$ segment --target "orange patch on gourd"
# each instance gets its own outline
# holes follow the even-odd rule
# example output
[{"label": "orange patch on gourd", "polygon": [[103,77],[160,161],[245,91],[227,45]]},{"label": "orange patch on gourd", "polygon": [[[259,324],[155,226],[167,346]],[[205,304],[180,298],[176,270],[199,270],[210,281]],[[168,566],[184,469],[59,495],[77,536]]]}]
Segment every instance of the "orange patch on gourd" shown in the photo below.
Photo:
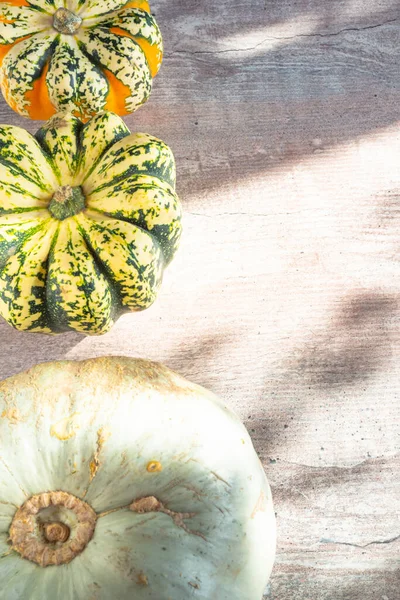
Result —
[{"label": "orange patch on gourd", "polygon": [[89,108],[83,102],[76,100],[75,99],[74,104],[75,108],[73,110],[71,107],[71,111],[74,116],[78,118],[83,122],[85,123],[96,115],[96,111],[94,110],[89,110]]},{"label": "orange patch on gourd", "polygon": [[5,18],[7,17],[1,16],[0,17],[0,23],[9,24],[13,24],[14,22],[14,20],[10,19]]},{"label": "orange patch on gourd", "polygon": [[6,3],[17,7],[24,6],[31,7],[31,5],[25,0],[6,0]]},{"label": "orange patch on gourd", "polygon": [[0,45],[0,67],[3,60],[6,55],[11,49],[12,47],[21,42],[29,38],[30,36],[31,35],[27,35],[20,38],[12,43],[8,44]]},{"label": "orange patch on gourd", "polygon": [[107,95],[106,102],[104,109],[115,113],[121,116],[129,114],[129,112],[126,108],[126,100],[131,94],[130,88],[124,84],[110,71],[104,68],[102,69],[108,81],[109,87],[109,91]]},{"label": "orange patch on gourd", "polygon": [[111,27],[109,31],[115,35],[128,37],[132,39],[140,46],[144,53],[152,76],[153,77],[157,74],[160,68],[162,60],[162,53],[160,49],[157,45],[153,45],[149,43],[146,39],[139,37],[135,37],[121,27],[115,26]]},{"label": "orange patch on gourd", "polygon": [[139,44],[143,51],[146,57],[150,70],[152,77],[154,77],[158,72],[160,68],[162,61],[162,53],[160,49],[157,45],[152,45],[146,40],[142,38],[137,38],[135,41]]},{"label": "orange patch on gourd", "polygon": [[36,120],[46,120],[56,113],[56,110],[51,101],[49,95],[46,83],[46,78],[49,66],[47,62],[41,74],[34,83],[32,89],[26,92],[25,97],[29,104],[27,108],[28,112],[30,118]]},{"label": "orange patch on gourd", "polygon": [[145,11],[149,13],[150,13],[150,8],[149,4],[147,0],[131,0],[121,8],[137,8]]}]

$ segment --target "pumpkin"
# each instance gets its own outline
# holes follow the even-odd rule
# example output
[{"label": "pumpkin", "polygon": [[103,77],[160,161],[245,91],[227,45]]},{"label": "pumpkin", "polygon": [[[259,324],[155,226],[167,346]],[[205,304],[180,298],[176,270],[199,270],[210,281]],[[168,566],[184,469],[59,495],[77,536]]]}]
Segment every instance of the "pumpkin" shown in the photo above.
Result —
[{"label": "pumpkin", "polygon": [[246,430],[237,417],[210,392],[190,382],[159,364],[137,359],[105,357],[78,362],[68,361],[42,364],[0,383],[0,581],[3,599],[12,600],[165,600],[260,600],[271,570],[275,551],[275,520],[270,490],[262,467]]},{"label": "pumpkin", "polygon": [[124,312],[146,309],[155,299],[164,269],[176,251],[181,230],[181,207],[174,190],[175,178],[175,164],[171,150],[162,141],[143,133],[131,134],[119,116],[104,111],[85,124],[71,115],[55,115],[33,136],[19,127],[0,125],[0,314],[16,329],[47,333],[73,330],[88,334],[101,334],[109,330],[116,318]]},{"label": "pumpkin", "polygon": [[57,112],[71,112],[85,121],[102,110],[109,110],[121,115],[130,113],[147,100],[151,90],[152,80],[160,68],[162,57],[162,38],[155,20],[150,14],[147,0],[103,0],[99,3],[95,0],[0,0],[0,84],[5,100],[19,114],[35,119],[45,120]]}]

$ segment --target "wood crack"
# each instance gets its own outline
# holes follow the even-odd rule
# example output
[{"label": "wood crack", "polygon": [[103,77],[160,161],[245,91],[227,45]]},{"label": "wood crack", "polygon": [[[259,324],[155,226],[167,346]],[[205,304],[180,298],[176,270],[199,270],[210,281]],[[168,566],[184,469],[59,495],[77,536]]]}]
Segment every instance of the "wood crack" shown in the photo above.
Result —
[{"label": "wood crack", "polygon": [[398,458],[399,454],[398,453],[392,455],[371,457],[364,460],[353,465],[346,466],[336,465],[312,465],[300,463],[283,459],[278,459],[277,462],[309,469],[328,470],[326,469],[336,470],[351,470],[372,462],[372,461],[385,460],[389,460]]},{"label": "wood crack", "polygon": [[[329,37],[334,37],[342,34],[348,32],[360,32],[379,28],[384,26],[395,22],[399,20],[398,18],[393,18],[378,24],[362,27],[354,27],[344,28],[336,32],[326,33],[299,34],[293,36],[271,38],[276,40],[285,39],[293,39],[305,37],[305,38],[312,37],[322,37],[320,38]],[[265,43],[268,39],[268,37],[265,41],[259,44]]]},{"label": "wood crack", "polygon": [[265,38],[260,42],[253,46],[245,48],[233,48],[221,50],[212,50],[208,51],[204,50],[192,51],[183,49],[181,50],[178,49],[164,55],[168,58],[176,54],[199,55],[215,55],[228,53],[247,52],[253,51],[267,43],[268,41],[293,40],[301,38],[310,38],[317,37],[321,38],[338,36],[347,32],[361,32],[379,28],[398,21],[400,18],[393,18],[378,24],[362,27],[354,27],[344,28],[338,31],[329,33],[321,33],[299,34],[291,36],[269,36]]},{"label": "wood crack", "polygon": [[389,544],[394,542],[400,540],[400,534],[395,536],[387,539],[381,540],[374,540],[365,544],[359,544],[348,542],[344,542],[327,539],[322,539],[319,543],[329,543],[337,545],[343,545],[350,546],[358,548],[366,548],[372,545],[376,545]]},{"label": "wood crack", "polygon": [[331,469],[350,470],[363,465],[372,459],[367,459],[363,461],[350,466],[328,465],[313,465],[300,463],[283,459],[279,459],[277,462],[309,469],[324,470]]},{"label": "wood crack", "polygon": [[313,212],[315,215],[316,209],[314,208],[311,209],[305,208],[304,209],[293,211],[289,211],[277,213],[276,212],[264,213],[242,212],[224,212],[211,214],[191,212],[186,213],[187,215],[192,216],[198,216],[208,218],[213,218],[217,217],[230,216],[255,217],[272,218],[284,216],[288,216],[300,214],[307,212]]}]

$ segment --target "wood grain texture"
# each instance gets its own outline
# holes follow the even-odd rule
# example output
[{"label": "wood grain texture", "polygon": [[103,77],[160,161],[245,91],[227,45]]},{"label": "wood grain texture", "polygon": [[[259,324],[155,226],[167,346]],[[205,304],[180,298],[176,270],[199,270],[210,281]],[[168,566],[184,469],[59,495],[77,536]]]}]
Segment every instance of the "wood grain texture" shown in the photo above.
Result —
[{"label": "wood grain texture", "polygon": [[[152,5],[164,35],[166,56],[150,101],[127,121],[131,129],[148,131],[172,145],[178,165],[178,190],[185,208],[185,232],[179,255],[168,270],[159,300],[147,312],[123,317],[109,334],[91,339],[74,334],[51,337],[21,334],[0,323],[1,377],[5,377],[41,361],[65,357],[75,359],[108,354],[140,356],[158,360],[219,394],[245,421],[272,484],[279,527],[277,562],[265,598],[269,600],[397,600],[400,596],[400,138],[400,11],[395,0],[255,0],[250,4],[241,0],[177,0],[169,2],[154,1]],[[1,102],[0,120],[37,130],[38,125],[20,118]]]}]

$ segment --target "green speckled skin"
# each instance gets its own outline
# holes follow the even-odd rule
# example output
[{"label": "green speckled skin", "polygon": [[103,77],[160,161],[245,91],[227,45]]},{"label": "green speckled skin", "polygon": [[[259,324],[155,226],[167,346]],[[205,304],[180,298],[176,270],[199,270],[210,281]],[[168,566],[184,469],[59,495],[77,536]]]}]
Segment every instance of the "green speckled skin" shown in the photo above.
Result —
[{"label": "green speckled skin", "polygon": [[[153,304],[160,286],[164,269],[172,259],[177,249],[181,232],[181,207],[175,192],[175,164],[171,150],[161,141],[146,134],[131,134],[121,119],[112,113],[103,112],[84,125],[72,115],[55,115],[33,136],[22,129],[5,125],[0,127],[0,314],[16,329],[46,333],[55,333],[72,330],[88,334],[102,334],[109,330],[118,316],[124,312],[142,310]],[[78,201],[66,196],[65,205],[59,203],[60,193],[67,189],[79,194]]]},{"label": "green speckled skin", "polygon": [[[142,360],[114,357],[81,361],[42,364],[0,383],[0,599],[6,600],[260,600],[271,571],[275,552],[275,520],[270,490],[262,467],[246,430],[237,417],[210,392],[189,382],[161,365]],[[16,509],[32,495],[55,490],[65,491],[87,502],[98,514],[94,535],[82,553],[65,565],[42,567],[22,557],[10,547],[9,530]],[[157,498],[169,512],[151,511],[141,514],[128,510],[131,502],[151,496]],[[171,517],[172,513],[185,515],[180,522]]]},{"label": "green speckled skin", "polygon": [[100,2],[91,0],[11,0],[0,2],[0,87],[5,99],[14,110],[27,117],[44,120],[58,112],[70,112],[85,121],[104,110],[109,110],[121,115],[126,115],[135,110],[147,100],[151,92],[152,80],[161,66],[163,47],[161,33],[152,14],[147,0],[104,0]]}]

